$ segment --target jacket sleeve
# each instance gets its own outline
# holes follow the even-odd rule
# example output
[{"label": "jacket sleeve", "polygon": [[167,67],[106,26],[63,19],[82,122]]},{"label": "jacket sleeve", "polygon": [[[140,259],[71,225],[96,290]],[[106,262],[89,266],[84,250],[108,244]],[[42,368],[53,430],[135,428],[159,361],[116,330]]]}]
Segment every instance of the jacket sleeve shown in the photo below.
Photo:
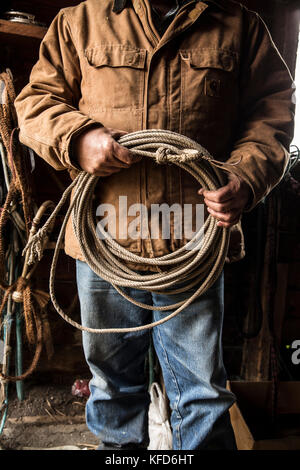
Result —
[{"label": "jacket sleeve", "polygon": [[249,11],[250,17],[248,33],[245,42],[241,67],[239,128],[234,140],[232,151],[228,163],[241,162],[231,167],[232,171],[244,179],[252,189],[253,197],[246,209],[248,212],[252,209],[277,185],[283,176],[289,159],[289,148],[293,137],[294,127],[295,95],[295,87],[291,74],[273,42],[266,26],[258,14]]},{"label": "jacket sleeve", "polygon": [[19,136],[21,142],[31,148],[57,170],[70,169],[79,169],[71,162],[70,153],[71,141],[73,136],[89,126],[101,125],[79,111],[78,104],[80,97],[80,88],[81,76],[79,58],[73,40],[72,35],[63,10],[61,10],[51,24],[40,46],[39,60],[32,69],[29,82],[17,97],[15,103],[20,131]]}]

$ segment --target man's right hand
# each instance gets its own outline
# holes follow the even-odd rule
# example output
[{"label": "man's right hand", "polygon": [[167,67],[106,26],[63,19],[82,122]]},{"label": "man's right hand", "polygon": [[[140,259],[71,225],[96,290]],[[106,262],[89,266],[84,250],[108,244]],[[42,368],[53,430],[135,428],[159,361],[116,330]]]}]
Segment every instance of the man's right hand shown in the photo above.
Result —
[{"label": "man's right hand", "polygon": [[126,132],[104,127],[88,129],[75,138],[73,148],[74,153],[73,157],[81,169],[91,174],[104,177],[120,171],[121,169],[128,168],[133,164],[141,160],[141,157],[135,156],[126,148],[118,144],[116,140],[121,136],[126,134]]}]

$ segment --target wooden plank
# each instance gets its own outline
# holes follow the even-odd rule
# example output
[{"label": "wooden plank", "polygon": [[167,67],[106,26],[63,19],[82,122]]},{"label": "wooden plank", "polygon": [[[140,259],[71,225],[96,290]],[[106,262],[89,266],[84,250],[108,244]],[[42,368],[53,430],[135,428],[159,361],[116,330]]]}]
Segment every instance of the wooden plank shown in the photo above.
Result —
[{"label": "wooden plank", "polygon": [[65,423],[76,424],[85,423],[85,416],[83,413],[82,415],[72,416],[63,416],[55,415],[55,417],[47,416],[25,416],[17,418],[8,418],[7,420],[8,424],[13,425],[43,425],[47,424],[60,423],[60,424]]},{"label": "wooden plank", "polygon": [[0,35],[6,35],[7,37],[11,36],[15,36],[32,38],[41,40],[44,36],[47,31],[47,28],[42,26],[30,24],[14,22],[8,21],[0,18]]}]

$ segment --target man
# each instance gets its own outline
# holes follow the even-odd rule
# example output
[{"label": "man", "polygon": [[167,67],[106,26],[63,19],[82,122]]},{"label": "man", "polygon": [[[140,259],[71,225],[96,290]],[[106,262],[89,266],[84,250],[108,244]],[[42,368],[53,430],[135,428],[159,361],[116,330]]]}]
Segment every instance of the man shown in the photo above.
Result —
[{"label": "man", "polygon": [[[292,80],[261,19],[238,3],[227,1],[115,0],[89,0],[75,7],[63,9],[54,20],[41,46],[39,60],[33,69],[29,83],[16,100],[21,140],[59,171],[68,168],[72,177],[81,169],[101,177],[101,191],[97,194],[98,202],[113,204],[119,217],[119,197],[126,196],[128,204],[143,203],[147,208],[160,203],[196,204],[204,201],[208,211],[223,227],[231,227],[239,221],[243,211],[252,209],[280,180],[286,167],[293,126]],[[161,366],[170,405],[174,449],[236,449],[228,411],[235,398],[226,388],[226,374],[222,360],[223,274],[211,288],[178,316],[151,331],[154,347]],[[100,449],[123,449],[148,446],[147,416],[149,401],[144,363],[149,346],[149,331],[126,334],[83,335],[84,352],[93,376],[90,385],[91,394],[86,407],[87,425],[101,439]],[[116,142],[121,133],[151,128],[168,129],[191,137],[210,151],[214,158],[234,163],[228,183],[217,191],[202,191],[189,174],[174,166],[159,166],[149,159],[138,159]],[[65,252],[77,260],[77,280],[83,324],[94,328],[127,327],[145,324],[152,313],[132,305],[119,296],[110,284],[99,278],[85,263],[70,223],[65,238]],[[156,257],[177,249],[185,240],[177,240],[171,223],[171,239],[116,238],[119,243],[141,256]],[[185,294],[170,296],[129,289],[128,294],[143,303],[161,306],[184,300]],[[161,312],[153,310],[154,321],[161,318]]]}]

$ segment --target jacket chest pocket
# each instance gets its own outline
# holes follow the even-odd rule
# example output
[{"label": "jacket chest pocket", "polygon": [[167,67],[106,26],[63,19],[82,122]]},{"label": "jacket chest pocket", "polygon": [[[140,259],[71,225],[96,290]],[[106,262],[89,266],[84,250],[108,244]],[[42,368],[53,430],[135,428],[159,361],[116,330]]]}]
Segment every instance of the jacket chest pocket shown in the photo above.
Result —
[{"label": "jacket chest pocket", "polygon": [[88,85],[86,101],[88,100],[92,111],[95,112],[112,108],[119,109],[132,108],[142,108],[143,104],[145,70],[146,58],[146,50],[142,49],[131,48],[123,45],[102,45],[91,48],[85,50],[85,56],[87,60],[86,70],[83,71],[83,77]]},{"label": "jacket chest pocket", "polygon": [[181,113],[204,112],[208,119],[216,119],[218,115],[221,116],[223,112],[229,111],[236,103],[238,95],[238,54],[230,51],[218,49],[197,49],[193,50],[180,51],[181,63]]}]

